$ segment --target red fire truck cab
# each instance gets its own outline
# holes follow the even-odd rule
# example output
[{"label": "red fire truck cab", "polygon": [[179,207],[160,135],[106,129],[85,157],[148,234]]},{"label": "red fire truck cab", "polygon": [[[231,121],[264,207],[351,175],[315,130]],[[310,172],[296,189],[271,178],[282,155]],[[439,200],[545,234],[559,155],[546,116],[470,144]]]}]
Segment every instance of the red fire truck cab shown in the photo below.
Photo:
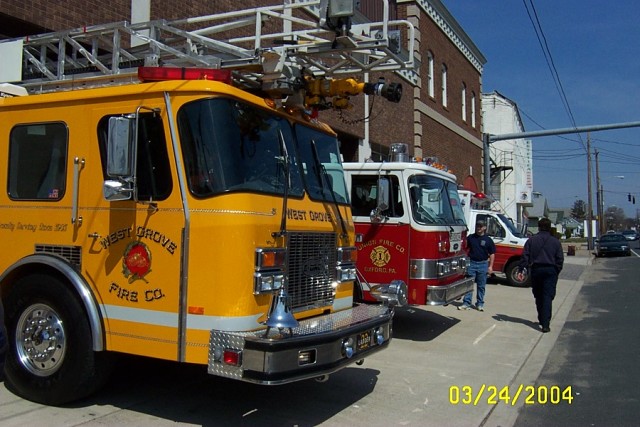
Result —
[{"label": "red fire truck cab", "polygon": [[443,305],[458,299],[473,288],[473,280],[467,276],[468,257],[466,253],[467,226],[459,197],[455,175],[422,162],[409,161],[405,144],[392,144],[392,161],[379,163],[372,162],[343,164],[350,194],[352,210],[356,230],[357,264],[364,300],[374,301],[384,299],[389,288],[393,289],[401,282],[405,282],[408,290],[408,303],[415,305]]}]

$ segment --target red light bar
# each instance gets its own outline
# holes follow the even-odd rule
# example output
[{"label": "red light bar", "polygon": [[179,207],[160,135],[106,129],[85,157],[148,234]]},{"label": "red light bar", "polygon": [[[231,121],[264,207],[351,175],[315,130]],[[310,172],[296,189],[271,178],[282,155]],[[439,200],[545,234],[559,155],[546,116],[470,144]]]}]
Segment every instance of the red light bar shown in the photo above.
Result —
[{"label": "red light bar", "polygon": [[166,67],[138,67],[138,78],[142,81],[186,80],[209,80],[222,82],[227,84],[231,84],[231,71],[227,70],[204,68],[188,68]]},{"label": "red light bar", "polygon": [[475,193],[474,192],[474,197],[479,198],[486,198],[486,194],[479,192]]}]

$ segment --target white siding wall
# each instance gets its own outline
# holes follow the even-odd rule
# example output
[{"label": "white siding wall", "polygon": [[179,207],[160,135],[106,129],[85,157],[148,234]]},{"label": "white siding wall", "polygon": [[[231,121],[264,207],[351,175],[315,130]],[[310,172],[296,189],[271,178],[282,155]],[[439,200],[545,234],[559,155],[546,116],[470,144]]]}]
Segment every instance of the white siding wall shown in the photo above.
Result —
[{"label": "white siding wall", "polygon": [[[498,195],[498,206],[493,207],[504,210],[506,214],[516,222],[519,228],[522,223],[522,207],[531,204],[531,196],[533,188],[532,163],[532,154],[531,141],[523,139],[499,141],[491,144],[491,157],[498,167],[509,167],[514,168],[500,174],[502,181]],[[483,117],[483,132],[495,135],[525,132],[516,103],[496,92],[486,94],[482,94],[481,106]]]}]

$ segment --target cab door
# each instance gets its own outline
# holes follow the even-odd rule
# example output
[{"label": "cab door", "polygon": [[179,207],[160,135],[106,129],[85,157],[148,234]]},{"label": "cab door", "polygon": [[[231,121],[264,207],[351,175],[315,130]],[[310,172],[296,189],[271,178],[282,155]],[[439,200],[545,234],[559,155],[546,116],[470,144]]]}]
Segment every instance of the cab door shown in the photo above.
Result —
[{"label": "cab door", "polygon": [[[386,173],[383,179],[388,182],[388,206],[378,207],[378,195],[380,178],[377,171],[372,171],[365,173],[353,173],[350,177],[352,208],[356,232],[356,246],[358,250],[357,268],[368,283],[375,284],[387,284],[394,280],[399,279],[408,282],[410,231],[408,206],[404,199],[400,183],[402,182],[399,173]],[[365,299],[370,299],[367,294],[368,289],[364,284]]]},{"label": "cab door", "polygon": [[[119,114],[111,110],[96,114],[100,172],[96,173],[96,160],[92,159],[92,170],[82,171],[80,182],[83,205],[80,210],[83,220],[79,234],[80,238],[88,238],[83,255],[87,276],[95,290],[103,317],[107,350],[123,352],[173,360],[178,359],[181,279],[181,247],[185,220],[170,142],[166,115],[161,107],[144,109],[136,113],[136,106]],[[115,142],[119,138],[129,143],[119,146]]]}]

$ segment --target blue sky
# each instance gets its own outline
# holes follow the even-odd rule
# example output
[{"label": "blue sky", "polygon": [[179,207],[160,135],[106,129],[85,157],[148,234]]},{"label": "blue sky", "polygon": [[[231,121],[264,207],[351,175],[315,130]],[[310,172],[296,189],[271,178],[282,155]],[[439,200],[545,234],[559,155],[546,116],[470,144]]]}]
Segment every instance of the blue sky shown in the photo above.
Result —
[{"label": "blue sky", "polygon": [[[546,42],[576,127],[640,121],[640,3],[636,0],[618,0],[610,2],[591,0],[441,0],[487,59],[483,73],[483,92],[497,91],[518,104],[526,131],[569,128],[573,125],[540,44]],[[587,201],[587,163],[586,150],[587,134],[532,138],[534,190],[546,196],[551,208],[572,207],[577,198]],[[592,150],[599,150],[600,179],[604,190],[605,209],[611,205],[623,208],[628,217],[635,217],[640,210],[640,127],[591,133]],[[536,18],[536,13],[544,37],[539,40],[531,20]],[[594,166],[593,205],[596,211],[595,172]],[[636,205],[628,201],[629,192],[636,197]]]}]

